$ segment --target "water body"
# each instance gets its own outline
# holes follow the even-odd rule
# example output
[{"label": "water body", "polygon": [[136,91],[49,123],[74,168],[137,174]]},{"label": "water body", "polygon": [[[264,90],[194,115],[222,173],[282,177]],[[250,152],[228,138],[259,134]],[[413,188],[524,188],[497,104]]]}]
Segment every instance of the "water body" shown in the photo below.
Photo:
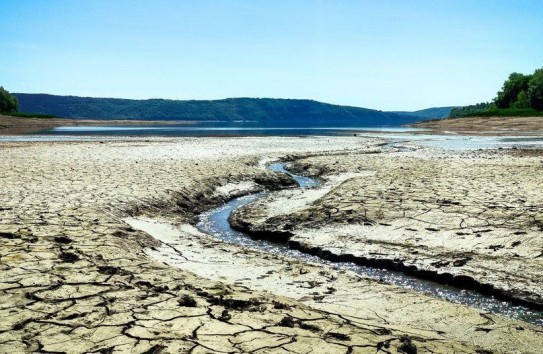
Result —
[{"label": "water body", "polygon": [[269,127],[247,126],[240,125],[236,126],[211,126],[207,123],[197,125],[175,125],[123,126],[65,126],[48,129],[23,135],[0,136],[0,141],[15,141],[19,142],[28,141],[38,142],[43,141],[91,141],[114,140],[135,140],[144,137],[160,137],[164,138],[187,137],[223,137],[278,136],[282,137],[297,136],[351,136],[358,133],[376,133],[393,134],[410,133],[424,131],[423,129],[403,127]]},{"label": "water body", "polygon": [[272,163],[268,165],[268,169],[277,172],[284,173],[292,177],[298,184],[300,188],[316,187],[320,185],[320,183],[317,179],[294,174],[289,171],[285,169],[285,163],[278,162],[276,163]]},{"label": "water body", "polygon": [[271,126],[265,127],[241,123],[226,126],[216,122],[214,123],[203,123],[195,125],[160,125],[116,126],[63,126],[25,135],[11,136],[0,136],[0,141],[86,141],[109,140],[131,140],[143,137],[162,137],[166,138],[181,137],[227,137],[260,136],[354,136],[392,139],[395,143],[412,142],[429,147],[460,150],[496,148],[543,148],[543,134],[534,136],[478,136],[456,135],[439,135],[425,134],[426,129],[393,126],[379,127],[282,127]]},{"label": "water body", "polygon": [[387,132],[394,133],[424,131],[424,129],[401,127],[275,127],[245,126],[241,125],[233,126],[211,126],[204,124],[196,125],[170,125],[128,126],[70,126],[58,127],[42,131],[34,134],[42,135],[67,136],[152,136],[175,137],[222,136],[291,136],[320,135],[329,136],[351,134],[355,132]]},{"label": "water body", "polygon": [[[234,199],[222,206],[201,214],[197,228],[201,231],[213,236],[225,242],[244,246],[270,253],[298,259],[302,261],[322,264],[339,269],[352,271],[362,276],[373,279],[381,280],[387,283],[402,287],[431,296],[466,305],[488,312],[502,315],[538,325],[543,326],[543,312],[516,305],[471,291],[458,289],[453,287],[415,278],[398,272],[361,266],[353,263],[343,262],[330,262],[316,256],[308,255],[296,250],[290,249],[285,245],[262,240],[253,240],[247,234],[232,229],[228,221],[228,217],[235,209],[248,204],[268,194],[270,192],[261,192]],[[274,163],[268,167],[275,171],[289,174],[296,180],[301,188],[309,188],[319,186],[319,180],[294,174],[285,169],[285,163]]]}]

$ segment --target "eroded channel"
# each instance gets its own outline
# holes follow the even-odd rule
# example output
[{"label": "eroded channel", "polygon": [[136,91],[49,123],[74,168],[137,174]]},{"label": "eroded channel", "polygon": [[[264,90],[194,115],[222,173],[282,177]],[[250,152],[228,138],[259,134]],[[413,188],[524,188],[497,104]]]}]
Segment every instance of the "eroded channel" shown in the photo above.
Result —
[{"label": "eroded channel", "polygon": [[[266,195],[267,191],[236,198],[222,206],[201,214],[200,221],[196,226],[199,230],[228,243],[240,245],[274,254],[293,258],[306,262],[310,262],[325,265],[341,270],[352,271],[363,277],[370,278],[455,303],[466,305],[485,311],[542,326],[543,322],[543,312],[497,299],[493,297],[480,294],[474,291],[465,290],[413,277],[400,272],[368,267],[348,262],[332,262],[316,256],[306,254],[300,251],[291,249],[286,245],[263,240],[255,240],[245,233],[232,229],[228,221],[230,214],[236,209],[252,202]],[[288,174],[296,180],[301,188],[315,188],[321,183],[316,179],[294,174],[284,168],[287,163],[273,163],[267,167],[274,171]]]}]

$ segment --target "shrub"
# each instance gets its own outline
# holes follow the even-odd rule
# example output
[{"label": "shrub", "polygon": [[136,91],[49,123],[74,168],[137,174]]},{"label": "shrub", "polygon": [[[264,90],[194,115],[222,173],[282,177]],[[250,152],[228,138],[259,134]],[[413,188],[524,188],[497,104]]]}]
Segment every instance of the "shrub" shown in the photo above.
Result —
[{"label": "shrub", "polygon": [[0,112],[10,113],[13,112],[17,112],[19,107],[18,101],[16,97],[12,95],[6,90],[1,86],[0,87]]}]

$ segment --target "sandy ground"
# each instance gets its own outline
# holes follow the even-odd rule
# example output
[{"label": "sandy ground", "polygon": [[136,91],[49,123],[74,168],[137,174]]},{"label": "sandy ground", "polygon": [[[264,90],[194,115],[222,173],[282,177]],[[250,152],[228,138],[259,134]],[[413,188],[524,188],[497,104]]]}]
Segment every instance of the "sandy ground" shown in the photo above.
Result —
[{"label": "sandy ground", "polygon": [[123,125],[190,125],[196,123],[191,121],[147,121],[125,120],[90,120],[54,118],[27,118],[8,116],[0,114],[0,135],[15,135],[39,132],[44,130],[62,126],[78,126],[82,125],[86,126],[90,125],[93,126],[105,126],[112,125],[116,126]]},{"label": "sandy ground", "polygon": [[455,134],[459,133],[463,134],[482,135],[541,135],[543,132],[543,117],[474,117],[470,118],[459,118],[445,119],[423,122],[411,125],[414,127],[421,128],[428,128],[434,130],[434,133],[441,134]]},{"label": "sandy ground", "polygon": [[[0,203],[0,352],[116,353],[121,352],[154,353],[213,353],[220,352],[285,353],[374,353],[380,350],[395,353],[433,352],[438,353],[538,352],[543,342],[541,328],[427,297],[317,265],[303,264],[280,256],[266,255],[219,242],[197,232],[190,225],[198,214],[244,191],[288,187],[293,181],[283,175],[262,169],[259,163],[265,159],[332,153],[300,160],[299,167],[341,177],[333,178],[325,195],[313,195],[312,206],[325,205],[333,194],[343,195],[347,205],[362,204],[356,197],[367,180],[369,196],[382,194],[399,175],[377,180],[371,177],[376,166],[398,167],[378,161],[379,154],[348,153],[355,150],[374,151],[376,142],[353,137],[332,138],[150,139],[139,141],[60,143],[0,143],[2,165]],[[446,157],[403,158],[400,154],[392,159],[418,172],[424,162],[437,167]],[[531,232],[537,232],[522,213],[510,222]],[[507,167],[535,168],[526,161],[540,157],[517,157]],[[304,216],[300,225],[306,232],[315,224],[315,218]],[[393,220],[397,209],[393,208],[381,220]],[[533,203],[538,194],[527,194],[524,203]],[[348,216],[351,224],[363,223],[366,219]],[[298,215],[303,205],[299,203],[288,215]],[[341,206],[341,217],[353,214]],[[332,218],[329,226],[345,224]],[[487,167],[497,163],[489,158]],[[371,206],[369,215],[379,209]],[[377,205],[381,198],[371,199]]]}]

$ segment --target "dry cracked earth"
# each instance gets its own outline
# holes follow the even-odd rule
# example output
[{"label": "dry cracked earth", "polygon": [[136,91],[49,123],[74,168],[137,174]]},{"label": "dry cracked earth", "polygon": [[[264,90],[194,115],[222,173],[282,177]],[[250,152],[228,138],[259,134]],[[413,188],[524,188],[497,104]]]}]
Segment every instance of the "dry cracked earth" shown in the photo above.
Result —
[{"label": "dry cracked earth", "polygon": [[[353,248],[360,238],[370,248],[383,243],[387,252],[395,252],[406,259],[415,252],[451,252],[453,267],[474,273],[483,271],[512,288],[523,287],[535,299],[541,295],[541,282],[532,275],[540,271],[540,194],[541,158],[537,156],[505,156],[491,154],[471,157],[431,154],[415,157],[399,154],[358,154],[354,151],[378,151],[377,141],[348,137],[344,138],[151,139],[138,141],[0,143],[2,173],[0,177],[0,352],[7,353],[442,353],[540,352],[543,341],[541,327],[482,313],[433,299],[432,311],[447,318],[457,312],[465,314],[470,335],[444,335],[439,327],[439,315],[426,322],[423,310],[426,299],[408,291],[381,286],[363,279],[367,299],[359,300],[359,308],[372,308],[372,297],[390,297],[390,307],[378,307],[379,311],[344,311],[328,306],[241,283],[205,275],[217,264],[202,262],[192,270],[173,266],[149,256],[149,252],[168,245],[123,222],[127,217],[152,218],[179,224],[192,224],[201,212],[224,202],[230,195],[216,192],[218,187],[245,181],[257,189],[289,187],[293,182],[286,176],[259,168],[259,161],[289,156],[323,155],[296,160],[296,168],[319,175],[372,171],[377,177],[348,179],[309,205],[275,219],[299,221],[300,238],[311,243],[310,230],[323,227],[321,216],[329,228],[348,227],[400,229],[410,236],[387,242],[381,233],[342,232],[313,235],[318,247],[343,248],[353,252],[367,252],[366,247]],[[190,249],[219,249],[220,245],[201,236],[172,251],[182,258]],[[248,266],[259,263],[263,256],[223,246]],[[345,274],[341,290],[345,299],[352,295],[347,289],[361,291],[352,275]],[[387,311],[395,313],[418,302],[417,312],[406,310],[398,324],[387,321]],[[484,183],[468,177],[471,165],[481,166]],[[273,257],[265,264],[283,266],[286,260]],[[431,257],[415,256],[413,262],[435,262]],[[318,268],[313,272],[327,278],[332,270]],[[467,261],[461,266],[454,266],[459,251]],[[508,281],[504,280],[502,268],[513,267]],[[392,294],[399,292],[406,303],[400,305]],[[262,210],[258,211],[262,221],[267,219]],[[469,265],[480,261],[479,270]],[[445,177],[452,172],[455,183]],[[401,197],[406,188],[413,193]],[[331,286],[317,283],[323,290]],[[449,269],[450,263],[438,268]]]},{"label": "dry cracked earth", "polygon": [[516,150],[502,151],[441,152],[435,150],[431,151],[398,152],[392,151],[375,154],[354,152],[334,157],[312,157],[295,161],[290,168],[299,172],[324,177],[358,172],[317,200],[312,200],[287,213],[273,205],[281,204],[282,199],[292,199],[304,192],[284,192],[238,210],[232,219],[238,228],[254,234],[287,234],[292,245],[307,252],[353,261],[368,265],[399,270],[422,277],[507,298],[540,309],[543,305],[543,284],[540,277],[543,264],[543,188],[543,154],[537,150],[522,152]]}]

